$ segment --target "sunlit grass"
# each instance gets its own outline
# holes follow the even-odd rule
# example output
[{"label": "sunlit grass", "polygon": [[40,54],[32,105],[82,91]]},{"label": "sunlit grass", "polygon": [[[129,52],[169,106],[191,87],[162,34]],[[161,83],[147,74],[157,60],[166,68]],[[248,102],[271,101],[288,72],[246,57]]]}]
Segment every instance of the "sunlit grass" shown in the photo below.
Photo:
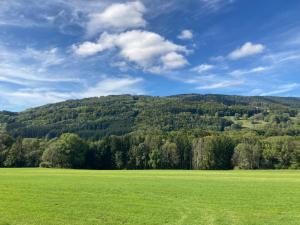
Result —
[{"label": "sunlit grass", "polygon": [[0,169],[0,225],[47,225],[68,224],[72,225],[99,224],[126,224],[130,225],[155,224],[181,224],[185,225],[192,224],[248,224],[300,224],[300,172],[296,171],[163,171],[98,171],[47,169]]}]

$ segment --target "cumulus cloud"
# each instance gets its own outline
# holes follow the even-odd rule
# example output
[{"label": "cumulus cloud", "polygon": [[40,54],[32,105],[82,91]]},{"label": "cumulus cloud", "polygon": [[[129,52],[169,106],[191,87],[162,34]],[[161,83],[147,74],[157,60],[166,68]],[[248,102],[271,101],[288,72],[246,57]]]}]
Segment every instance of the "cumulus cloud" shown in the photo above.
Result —
[{"label": "cumulus cloud", "polygon": [[175,69],[180,68],[188,64],[187,60],[181,55],[175,52],[171,52],[166,55],[162,56],[161,59],[166,70],[167,69]]},{"label": "cumulus cloud", "polygon": [[114,49],[118,49],[119,55],[121,57],[125,60],[136,63],[137,65],[145,70],[151,71],[155,68],[156,71],[164,69],[173,69],[182,67],[188,63],[183,54],[188,52],[185,46],[178,45],[153,32],[138,30],[132,30],[116,34],[111,34],[104,32],[100,37],[96,43],[92,42],[85,42],[79,45],[74,45],[73,49],[76,54],[80,56],[89,56],[94,55],[105,50]]},{"label": "cumulus cloud", "polygon": [[98,13],[94,13],[90,15],[90,19],[87,25],[87,31],[88,35],[93,35],[105,29],[111,29],[124,30],[130,28],[134,28],[143,27],[146,25],[146,21],[142,18],[146,10],[144,6],[141,2],[137,1],[136,2],[118,3],[113,4],[108,7],[102,12]]},{"label": "cumulus cloud", "polygon": [[201,64],[193,68],[192,69],[191,71],[199,73],[202,73],[210,70],[214,68],[214,66],[209,64]]},{"label": "cumulus cloud", "polygon": [[254,44],[250,42],[246,42],[244,45],[239,48],[238,48],[233,51],[228,55],[229,59],[234,60],[235,60],[246,57],[257,54],[261,53],[265,50],[265,46],[261,44]]},{"label": "cumulus cloud", "polygon": [[184,40],[188,40],[193,38],[193,34],[191,30],[183,30],[178,36],[179,39]]},{"label": "cumulus cloud", "polygon": [[73,45],[73,49],[76,54],[83,57],[90,56],[94,55],[98,53],[111,48],[115,46],[116,44],[116,39],[117,35],[113,34],[110,34],[104,31],[96,43],[87,41],[77,46],[75,45]]}]

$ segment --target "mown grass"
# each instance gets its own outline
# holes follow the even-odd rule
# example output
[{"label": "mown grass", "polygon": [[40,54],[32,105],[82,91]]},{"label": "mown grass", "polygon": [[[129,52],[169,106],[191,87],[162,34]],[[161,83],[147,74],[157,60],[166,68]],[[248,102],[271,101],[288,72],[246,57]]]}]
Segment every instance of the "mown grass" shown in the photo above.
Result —
[{"label": "mown grass", "polygon": [[140,225],[182,224],[186,225],[231,224],[274,224],[278,225],[291,224],[300,224],[300,171],[98,171],[76,170],[46,169],[0,169],[0,225],[58,225],[66,224],[75,225],[96,224],[113,225],[117,224]]}]

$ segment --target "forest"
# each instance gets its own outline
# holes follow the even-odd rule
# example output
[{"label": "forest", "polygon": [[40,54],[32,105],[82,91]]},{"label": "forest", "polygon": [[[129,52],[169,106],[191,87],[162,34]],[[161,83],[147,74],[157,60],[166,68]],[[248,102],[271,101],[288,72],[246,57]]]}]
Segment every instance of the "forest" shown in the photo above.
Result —
[{"label": "forest", "polygon": [[300,98],[264,97],[254,97],[188,94],[164,97],[120,95],[68,101],[30,109],[18,113],[4,111],[0,113],[0,167],[43,167],[66,168],[99,169],[205,169],[209,170],[224,169],[295,169],[300,168]]}]

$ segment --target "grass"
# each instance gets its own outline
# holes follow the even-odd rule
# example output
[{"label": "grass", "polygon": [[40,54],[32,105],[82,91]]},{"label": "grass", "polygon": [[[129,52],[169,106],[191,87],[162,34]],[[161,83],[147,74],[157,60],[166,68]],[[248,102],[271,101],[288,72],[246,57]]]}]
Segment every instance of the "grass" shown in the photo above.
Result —
[{"label": "grass", "polygon": [[233,123],[237,124],[241,124],[243,128],[256,129],[263,129],[264,127],[264,126],[268,123],[262,120],[258,120],[254,121],[257,123],[253,124],[250,119],[251,118],[245,119],[241,119],[243,118],[237,119],[233,116],[225,116],[224,118],[231,120]]},{"label": "grass", "polygon": [[0,169],[0,225],[61,225],[65,224],[76,225],[96,224],[111,225],[123,224],[134,225],[144,225],[181,224],[185,225],[234,224],[277,224],[300,224],[300,171],[98,171],[76,170],[46,169]]}]

